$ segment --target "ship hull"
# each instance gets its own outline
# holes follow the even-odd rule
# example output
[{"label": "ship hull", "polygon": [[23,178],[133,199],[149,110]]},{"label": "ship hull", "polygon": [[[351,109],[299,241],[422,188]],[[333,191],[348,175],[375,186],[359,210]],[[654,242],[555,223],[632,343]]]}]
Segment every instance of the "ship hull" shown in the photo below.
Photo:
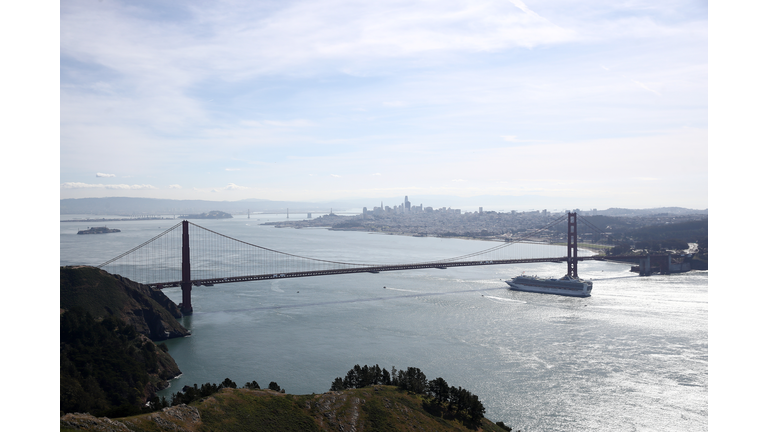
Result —
[{"label": "ship hull", "polygon": [[538,293],[559,295],[577,297],[587,297],[591,296],[592,283],[589,281],[585,281],[578,279],[544,279],[522,276],[506,281],[511,290]]}]

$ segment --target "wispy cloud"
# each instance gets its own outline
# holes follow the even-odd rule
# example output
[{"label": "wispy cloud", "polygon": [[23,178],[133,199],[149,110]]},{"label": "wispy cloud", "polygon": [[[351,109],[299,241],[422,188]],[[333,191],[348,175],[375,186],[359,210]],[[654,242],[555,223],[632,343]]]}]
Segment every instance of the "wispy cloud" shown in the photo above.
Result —
[{"label": "wispy cloud", "polygon": [[661,96],[661,94],[657,91],[650,88],[646,85],[638,81],[633,79],[634,80],[630,80],[641,88],[655,94],[659,96]]},{"label": "wispy cloud", "polygon": [[250,189],[247,187],[243,186],[239,186],[233,183],[229,183],[224,189],[225,190],[241,190]]},{"label": "wispy cloud", "polygon": [[169,189],[182,189],[182,186],[178,184],[171,184],[173,185],[169,185]]},{"label": "wispy cloud", "polygon": [[138,185],[116,184],[112,185],[108,184],[90,184],[78,182],[66,182],[59,185],[63,189],[74,189],[97,188],[109,189],[126,190],[156,189],[158,189],[151,185],[146,184]]},{"label": "wispy cloud", "polygon": [[114,177],[117,175],[113,174],[97,173],[96,172],[96,177]]},{"label": "wispy cloud", "polygon": [[280,121],[270,120],[266,120],[262,121],[263,124],[271,126],[282,127],[305,127],[314,125],[309,121],[301,119],[295,119],[297,120]]},{"label": "wispy cloud", "polygon": [[402,107],[406,106],[406,103],[402,101],[385,101],[387,102],[383,102],[383,105],[387,107]]},{"label": "wispy cloud", "polygon": [[[291,2],[271,9],[248,7],[249,3],[233,2],[223,7],[217,1],[184,8],[176,25],[158,26],[154,21],[141,19],[134,6],[115,3],[68,2],[62,5],[62,53],[65,57],[98,63],[111,69],[125,71],[165,94],[213,74],[235,80],[286,70],[301,71],[309,64],[330,60],[343,60],[349,70],[378,66],[369,62],[389,61],[398,57],[413,58],[424,53],[455,52],[489,52],[516,46],[530,47],[567,41],[574,38],[575,34],[532,12],[519,1],[515,4],[499,2],[469,2],[454,0],[439,2],[417,2],[401,0],[363,3],[351,0]],[[163,92],[159,84],[174,84]]]},{"label": "wispy cloud", "polygon": [[516,137],[518,136],[512,135],[505,135],[500,137],[505,141],[509,142],[524,143],[541,143],[550,142],[547,140],[543,140],[523,139]]},{"label": "wispy cloud", "polygon": [[[637,86],[645,90],[655,94],[658,96],[662,96],[659,92],[651,88],[645,84],[635,79],[633,79],[624,74],[615,74],[622,78],[629,81],[633,83]],[[607,67],[601,64],[600,67],[606,71],[613,73],[613,71]]]}]

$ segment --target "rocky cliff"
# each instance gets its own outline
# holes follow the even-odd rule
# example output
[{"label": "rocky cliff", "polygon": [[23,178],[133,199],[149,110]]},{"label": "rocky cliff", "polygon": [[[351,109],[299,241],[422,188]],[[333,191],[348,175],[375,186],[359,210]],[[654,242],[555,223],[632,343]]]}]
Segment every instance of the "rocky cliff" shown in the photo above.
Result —
[{"label": "rocky cliff", "polygon": [[176,320],[182,316],[180,310],[162,291],[130,280],[118,275],[113,275],[97,268],[88,266],[68,266],[60,268],[60,307],[66,311],[79,306],[97,319],[114,316],[131,325],[140,333],[155,341],[185,336],[190,333]]}]

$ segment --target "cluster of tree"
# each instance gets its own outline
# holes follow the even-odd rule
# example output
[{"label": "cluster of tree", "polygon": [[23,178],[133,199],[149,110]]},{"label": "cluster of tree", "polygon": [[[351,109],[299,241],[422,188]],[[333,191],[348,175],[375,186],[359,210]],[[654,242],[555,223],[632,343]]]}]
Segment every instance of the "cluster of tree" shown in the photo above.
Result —
[{"label": "cluster of tree", "polygon": [[344,389],[361,388],[371,385],[392,385],[392,380],[389,373],[386,369],[382,369],[377,365],[370,367],[366,365],[361,368],[359,365],[355,365],[346,375],[343,379],[341,377],[337,377],[332,384],[331,391],[339,391]]},{"label": "cluster of tree", "polygon": [[344,378],[338,377],[333,381],[330,390],[335,391],[356,388],[361,388],[372,385],[394,385],[401,389],[429,398],[430,412],[439,413],[443,416],[458,418],[473,425],[479,424],[485,413],[485,408],[477,396],[463,388],[450,386],[443,378],[439,377],[433,380],[428,380],[426,376],[419,368],[409,367],[405,370],[398,370],[393,366],[391,373],[377,364],[370,367],[366,364],[362,367],[356,365],[348,372]]},{"label": "cluster of tree", "polygon": [[359,228],[364,226],[363,222],[359,220],[346,220],[348,221],[343,221],[335,224],[334,223],[332,227],[335,229],[340,229]]},{"label": "cluster of tree", "polygon": [[665,239],[661,240],[641,240],[635,242],[635,249],[643,249],[651,251],[679,250],[680,251],[688,249],[689,243],[686,241],[678,239]]},{"label": "cluster of tree", "polygon": [[619,242],[613,247],[607,250],[607,255],[631,255],[634,250],[641,250],[653,252],[666,251],[668,250],[683,251],[689,248],[689,242],[678,239],[669,239],[665,240],[649,241],[646,240],[636,241],[633,248],[628,242]]},{"label": "cluster of tree", "polygon": [[626,233],[637,241],[656,241],[672,239],[679,239],[686,242],[699,242],[708,237],[708,219],[702,219],[702,220],[663,224],[664,225],[653,225],[642,227]]},{"label": "cluster of tree", "polygon": [[698,255],[706,257],[708,250],[708,219],[658,225],[651,225],[629,230],[621,234],[614,232],[615,238],[623,238],[607,254],[612,255],[623,255],[631,253],[630,242],[634,242],[634,248],[650,251],[676,250],[681,251],[689,248],[689,243],[697,243],[699,248]]},{"label": "cluster of tree", "polygon": [[[223,388],[237,388],[237,384],[229,378],[225,378],[223,382],[217,385],[216,384],[206,383],[199,386],[195,384],[192,386],[184,386],[181,392],[178,392],[173,395],[170,405],[173,406],[181,404],[188,404],[194,401],[214,394]],[[160,400],[157,408],[161,408],[169,406],[164,397],[161,402]],[[255,388],[259,388],[258,383],[254,382],[246,384],[246,388],[252,388],[248,386],[255,386]],[[154,399],[151,403],[155,403]]]},{"label": "cluster of tree", "polygon": [[141,412],[145,391],[150,380],[150,375],[158,371],[158,348],[154,343],[139,334],[131,325],[111,316],[107,317],[99,322],[89,313],[79,308],[74,308],[61,315],[60,322],[60,409],[63,413],[78,412],[89,412],[97,416],[109,416],[137,414]]},{"label": "cluster of tree", "polygon": [[[192,386],[184,386],[181,391],[173,395],[170,404],[163,396],[162,400],[155,398],[150,401],[150,407],[154,410],[181,404],[188,404],[192,402],[212,395],[224,388],[238,388],[237,384],[229,378],[224,378],[226,379],[219,384],[206,383],[199,386],[195,384]],[[254,390],[261,388],[256,380],[245,384],[242,388]],[[269,383],[268,388],[275,391],[279,392],[283,391],[275,381]]]}]

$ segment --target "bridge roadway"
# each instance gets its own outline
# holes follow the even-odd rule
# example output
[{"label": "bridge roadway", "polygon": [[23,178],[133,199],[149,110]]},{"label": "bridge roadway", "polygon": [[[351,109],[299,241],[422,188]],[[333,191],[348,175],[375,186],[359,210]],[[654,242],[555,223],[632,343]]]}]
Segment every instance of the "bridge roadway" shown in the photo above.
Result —
[{"label": "bridge roadway", "polygon": [[[273,273],[256,275],[202,279],[194,279],[189,282],[196,286],[210,286],[218,284],[275,279],[357,273],[378,273],[384,271],[391,271],[432,268],[437,269],[444,269],[451,267],[492,265],[552,262],[567,262],[567,256],[557,258],[543,258],[496,260],[449,262],[440,262],[373,266],[352,268],[279,273]],[[181,285],[181,281],[170,282],[148,283],[147,285],[162,289]],[[577,257],[578,261],[591,260],[607,260],[603,254],[587,257]]]}]

